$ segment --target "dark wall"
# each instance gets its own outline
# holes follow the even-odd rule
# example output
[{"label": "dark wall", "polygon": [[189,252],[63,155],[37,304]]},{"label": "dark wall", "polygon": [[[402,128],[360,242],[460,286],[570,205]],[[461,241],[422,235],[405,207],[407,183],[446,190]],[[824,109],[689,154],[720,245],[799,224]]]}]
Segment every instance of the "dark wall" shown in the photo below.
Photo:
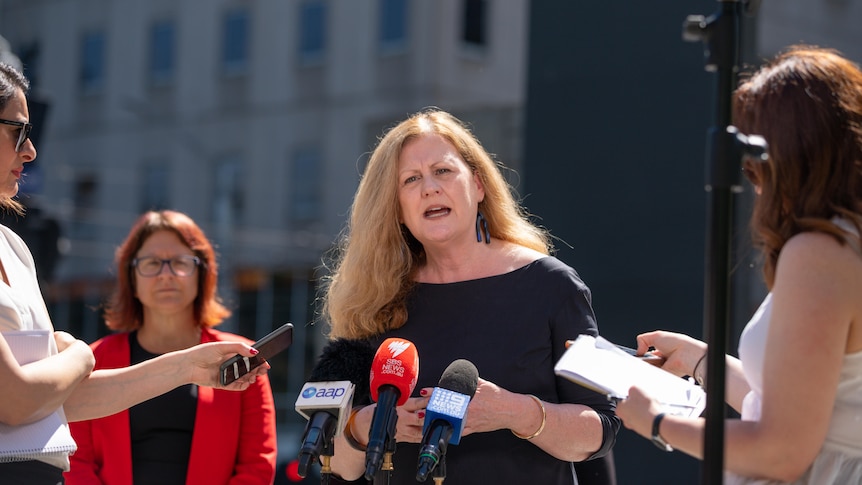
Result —
[{"label": "dark wall", "polygon": [[[713,120],[714,78],[704,68],[704,44],[682,41],[682,24],[688,14],[711,14],[718,9],[717,1],[673,0],[662,2],[596,2],[536,0],[531,3],[529,61],[523,186],[520,192],[528,209],[557,237],[558,257],[574,267],[593,291],[593,302],[602,335],[617,343],[635,347],[636,334],[658,328],[680,331],[702,337],[706,194],[704,190],[706,133]],[[627,429],[621,429],[614,453],[619,484],[698,483],[701,463],[680,453],[665,453]]]}]

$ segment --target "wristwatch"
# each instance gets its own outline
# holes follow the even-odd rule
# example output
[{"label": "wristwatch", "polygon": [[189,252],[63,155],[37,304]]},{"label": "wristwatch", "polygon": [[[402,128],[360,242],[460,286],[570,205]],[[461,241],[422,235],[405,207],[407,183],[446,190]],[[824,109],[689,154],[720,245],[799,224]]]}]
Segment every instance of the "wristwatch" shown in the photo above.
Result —
[{"label": "wristwatch", "polygon": [[666,413],[662,412],[655,416],[652,427],[652,434],[651,439],[654,444],[660,449],[667,452],[671,452],[675,450],[660,436],[659,430],[660,424]]}]

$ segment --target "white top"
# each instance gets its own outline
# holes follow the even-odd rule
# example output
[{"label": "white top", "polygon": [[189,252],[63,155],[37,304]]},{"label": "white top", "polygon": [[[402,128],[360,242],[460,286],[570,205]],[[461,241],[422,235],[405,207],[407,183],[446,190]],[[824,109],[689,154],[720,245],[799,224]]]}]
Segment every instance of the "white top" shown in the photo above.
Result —
[{"label": "white top", "polygon": [[[844,355],[842,368],[828,433],[822,448],[809,469],[797,480],[791,483],[798,485],[862,484],[862,352]],[[751,389],[743,400],[741,416],[742,420],[755,421],[760,419],[764,377],[763,371],[765,347],[772,309],[772,293],[766,297],[743,331],[740,339],[739,354],[745,377]],[[775,481],[750,479],[727,472],[725,476],[725,485],[763,485],[785,483]],[[846,229],[849,225],[836,221]]]},{"label": "white top", "polygon": [[21,238],[7,227],[0,225],[0,259],[6,272],[10,285],[0,282],[0,331],[43,329],[54,330],[41,293],[36,275],[34,260],[28,248]]},{"label": "white top", "polygon": [[[9,228],[0,224],[0,257],[10,284],[0,281],[0,332],[20,330],[46,329],[54,331],[37,279],[33,257],[23,240]],[[45,458],[45,462],[65,470],[69,470],[69,458],[67,456],[58,458]]]}]

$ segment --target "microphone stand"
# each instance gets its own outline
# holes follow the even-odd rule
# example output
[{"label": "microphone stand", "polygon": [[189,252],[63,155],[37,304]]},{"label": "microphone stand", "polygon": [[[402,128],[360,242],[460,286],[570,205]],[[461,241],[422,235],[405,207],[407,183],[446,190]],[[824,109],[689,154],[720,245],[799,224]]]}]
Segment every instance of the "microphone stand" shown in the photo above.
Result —
[{"label": "microphone stand", "polygon": [[445,479],[446,475],[446,455],[442,454],[438,463],[432,472],[432,478],[435,485],[442,485]]},{"label": "microphone stand", "polygon": [[[740,192],[739,177],[743,153],[746,149],[745,137],[740,138],[735,130],[731,130],[731,98],[737,82],[739,51],[740,21],[742,2],[738,0],[719,0],[721,7],[718,12],[707,18],[697,15],[688,16],[683,27],[683,39],[690,42],[701,41],[705,43],[706,70],[717,74],[717,91],[715,101],[715,125],[708,130],[705,190],[708,192],[704,322],[704,333],[707,337],[707,389],[706,422],[704,438],[704,462],[702,470],[702,484],[721,484],[723,480],[725,397],[725,361],[730,315],[730,296],[731,240],[733,212],[732,195]],[[746,14],[754,14],[755,4],[747,1]]]},{"label": "microphone stand", "polygon": [[334,436],[325,440],[323,449],[320,456],[321,468],[320,472],[321,474],[321,485],[329,485],[332,471],[330,464],[330,460],[334,453]]},{"label": "microphone stand", "polygon": [[393,415],[386,433],[386,440],[384,444],[384,452],[382,458],[382,462],[373,477],[372,483],[375,485],[388,485],[391,479],[391,475],[394,468],[392,457],[396,448],[396,443],[395,434],[397,419],[397,412],[393,410]]},{"label": "microphone stand", "polygon": [[[383,460],[379,472],[375,478],[375,485],[388,485],[391,479],[391,475],[394,468],[392,458],[396,448],[395,429],[393,424],[391,433],[387,433],[387,438],[384,450]],[[397,413],[395,416],[397,420]]]}]

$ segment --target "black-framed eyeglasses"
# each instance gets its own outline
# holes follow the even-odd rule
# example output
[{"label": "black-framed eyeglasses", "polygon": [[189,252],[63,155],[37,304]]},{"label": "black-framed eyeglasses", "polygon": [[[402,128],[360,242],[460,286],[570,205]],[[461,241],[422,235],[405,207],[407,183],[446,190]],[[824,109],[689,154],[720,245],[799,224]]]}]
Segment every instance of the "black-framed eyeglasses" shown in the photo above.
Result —
[{"label": "black-framed eyeglasses", "polygon": [[27,122],[23,122],[0,119],[0,124],[15,126],[20,128],[18,139],[15,146],[15,151],[19,152],[24,143],[29,137],[33,127],[31,123]]},{"label": "black-framed eyeglasses", "polygon": [[151,277],[159,275],[166,264],[168,266],[172,274],[179,277],[183,277],[191,275],[201,263],[201,259],[196,256],[185,255],[167,259],[163,259],[155,257],[146,257],[133,259],[131,265],[136,268],[139,275],[143,277]]}]

